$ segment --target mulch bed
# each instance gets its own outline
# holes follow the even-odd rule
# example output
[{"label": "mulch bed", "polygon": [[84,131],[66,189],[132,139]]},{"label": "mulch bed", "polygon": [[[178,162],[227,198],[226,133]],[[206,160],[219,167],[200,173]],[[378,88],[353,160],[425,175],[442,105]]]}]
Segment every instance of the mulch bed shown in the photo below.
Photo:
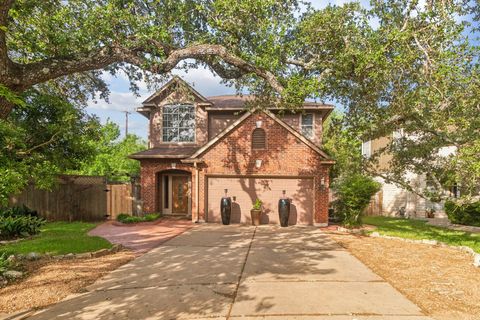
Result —
[{"label": "mulch bed", "polygon": [[471,255],[454,249],[441,247],[410,243],[392,239],[374,238],[350,234],[341,234],[337,232],[331,232],[332,237],[355,256],[420,307],[428,315],[439,320],[455,319],[464,320],[478,320],[480,313],[480,268],[473,267]]},{"label": "mulch bed", "polygon": [[122,251],[115,254],[111,254],[97,258],[85,259],[61,260],[43,260],[26,262],[25,266],[28,276],[25,278],[4,288],[0,289],[0,313],[13,313],[21,310],[42,308],[60,301],[71,294],[83,292],[84,288],[109,272],[128,262],[134,258],[134,254],[128,251]]}]

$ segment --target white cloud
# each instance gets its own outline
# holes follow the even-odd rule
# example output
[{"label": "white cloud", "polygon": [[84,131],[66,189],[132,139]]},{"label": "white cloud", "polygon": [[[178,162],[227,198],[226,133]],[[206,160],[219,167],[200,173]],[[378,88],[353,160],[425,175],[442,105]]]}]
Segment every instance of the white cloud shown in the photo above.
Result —
[{"label": "white cloud", "polygon": [[145,100],[146,96],[137,97],[133,93],[129,92],[122,92],[112,91],[109,97],[109,103],[105,102],[104,100],[100,100],[96,102],[90,101],[87,108],[90,109],[96,109],[118,111],[133,111],[140,106],[142,101]]}]

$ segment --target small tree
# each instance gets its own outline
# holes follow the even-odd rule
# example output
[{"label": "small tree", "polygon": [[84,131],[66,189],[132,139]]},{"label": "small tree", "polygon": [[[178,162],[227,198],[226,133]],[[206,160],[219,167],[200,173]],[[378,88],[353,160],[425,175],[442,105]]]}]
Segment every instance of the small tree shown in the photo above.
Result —
[{"label": "small tree", "polygon": [[352,174],[341,178],[340,178],[334,186],[337,196],[338,197],[334,204],[336,210],[336,214],[340,217],[343,225],[347,227],[351,227],[360,226],[362,223],[362,214],[364,210],[368,205],[372,196],[380,190],[380,184],[369,177],[361,174]]}]

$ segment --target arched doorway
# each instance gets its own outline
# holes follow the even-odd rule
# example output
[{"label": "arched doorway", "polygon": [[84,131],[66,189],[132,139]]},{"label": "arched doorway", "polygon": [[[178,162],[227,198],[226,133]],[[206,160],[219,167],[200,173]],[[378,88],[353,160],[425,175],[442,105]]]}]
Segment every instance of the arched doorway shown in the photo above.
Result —
[{"label": "arched doorway", "polygon": [[179,170],[166,170],[157,173],[157,211],[161,212],[165,215],[184,216],[191,217],[192,199],[192,188],[191,179],[192,175],[189,171]]}]

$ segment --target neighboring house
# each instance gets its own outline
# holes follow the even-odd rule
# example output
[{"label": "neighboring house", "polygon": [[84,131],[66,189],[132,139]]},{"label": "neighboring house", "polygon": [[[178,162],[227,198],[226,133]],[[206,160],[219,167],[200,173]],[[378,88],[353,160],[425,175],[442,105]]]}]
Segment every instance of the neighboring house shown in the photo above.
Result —
[{"label": "neighboring house", "polygon": [[[433,202],[426,199],[413,192],[411,192],[392,183],[387,183],[381,176],[374,179],[382,184],[382,188],[374,197],[368,211],[369,214],[377,215],[394,216],[398,215],[402,212],[406,215],[412,217],[426,217],[428,211],[433,210],[436,217],[442,218],[446,216],[443,202]],[[402,136],[404,132],[400,131],[394,131],[391,135],[363,142],[362,147],[362,155],[367,158],[378,152],[386,147],[396,139]],[[422,191],[429,187],[425,175],[420,175],[410,172],[406,172],[405,176],[416,190]],[[376,168],[377,172],[381,174],[389,169],[390,161],[392,158],[391,154],[385,152],[380,154]],[[451,148],[441,148],[438,157],[447,156],[455,151]],[[457,190],[445,191],[452,193],[458,194]]]},{"label": "neighboring house", "polygon": [[323,225],[328,224],[329,190],[329,169],[334,162],[321,148],[323,122],[333,109],[332,105],[305,102],[303,113],[280,115],[277,109],[252,105],[252,96],[230,96],[204,97],[181,79],[176,77],[147,99],[137,111],[149,119],[149,149],[129,156],[141,162],[141,194],[144,212],[161,212],[165,214],[191,216],[193,221],[220,222],[220,200],[226,194],[232,198],[232,223],[249,223],[252,204],[258,198],[263,201],[264,214],[262,223],[279,224],[277,203],[283,193],[292,200],[290,224]]}]

